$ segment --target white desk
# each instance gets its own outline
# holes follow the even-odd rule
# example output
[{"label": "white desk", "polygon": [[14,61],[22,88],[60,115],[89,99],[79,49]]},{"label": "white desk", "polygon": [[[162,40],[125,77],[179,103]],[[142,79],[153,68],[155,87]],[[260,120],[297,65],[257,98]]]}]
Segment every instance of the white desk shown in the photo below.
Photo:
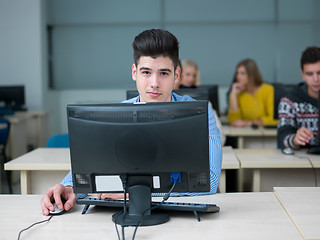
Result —
[{"label": "white desk", "polygon": [[227,126],[224,125],[222,129],[225,135],[231,137],[237,137],[237,144],[239,149],[248,148],[276,148],[277,144],[276,141],[277,133],[277,129],[271,129],[259,128],[255,129],[247,127],[246,128],[242,128]]},{"label": "white desk", "polygon": [[[319,155],[306,154],[306,150],[296,150],[294,155],[285,155],[278,149],[236,149],[234,151],[240,161],[241,169],[253,169],[253,191],[257,192],[260,191],[272,191],[273,186],[296,187],[310,187],[315,186],[315,181],[313,171],[310,162],[304,157],[307,157],[311,160],[319,176],[320,160]],[[320,182],[318,178],[318,186]]]},{"label": "white desk", "polygon": [[[219,194],[207,196],[183,198],[170,198],[169,201],[184,201],[204,203],[214,203],[221,207],[220,213],[208,214],[200,214],[201,222],[197,222],[192,213],[170,213],[171,217],[170,221],[164,224],[150,227],[140,227],[137,232],[136,239],[217,239],[215,240],[225,239],[265,240],[303,239],[283,209],[273,193],[237,193],[235,194]],[[115,209],[90,207],[88,211],[85,215],[81,215],[82,206],[75,206],[71,211],[60,216],[53,217],[50,222],[35,226],[25,232],[22,233],[22,239],[44,239],[48,240],[53,239],[117,239],[115,227],[111,219],[111,215],[116,211]],[[0,198],[0,211],[1,213],[0,224],[1,239],[16,239],[20,230],[24,229],[33,223],[48,218],[41,215],[40,204],[41,195],[2,195]],[[131,239],[134,229],[134,227],[125,228],[126,239]]]},{"label": "white desk", "polygon": [[16,170],[20,171],[21,194],[34,193],[40,194],[45,192],[49,187],[54,185],[60,182],[65,176],[71,168],[70,157],[70,153],[69,148],[38,148],[13,160],[12,160],[5,164],[5,170]]},{"label": "white desk", "polygon": [[[52,186],[61,181],[71,168],[70,159],[70,152],[68,148],[38,148],[5,164],[5,170],[16,170],[20,171],[21,193],[25,194],[29,193],[38,194],[44,193],[48,187]],[[219,186],[221,192],[225,192],[226,186],[226,178],[225,169],[239,169],[239,163],[231,147],[223,147],[223,153],[222,168]]]},{"label": "white desk", "polygon": [[320,198],[320,188],[311,187],[309,188],[274,188],[274,192],[283,207],[305,240],[306,238],[311,240],[320,239],[320,206],[319,202]]}]

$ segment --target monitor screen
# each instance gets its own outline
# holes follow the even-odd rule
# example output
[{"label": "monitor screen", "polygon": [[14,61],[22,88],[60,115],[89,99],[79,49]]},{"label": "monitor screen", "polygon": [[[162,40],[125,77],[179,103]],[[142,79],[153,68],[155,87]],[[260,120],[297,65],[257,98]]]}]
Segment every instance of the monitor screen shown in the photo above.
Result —
[{"label": "monitor screen", "polygon": [[92,193],[121,191],[122,189],[113,188],[112,184],[103,186],[101,178],[105,176],[105,180],[126,179],[126,189],[129,193],[129,208],[142,209],[151,204],[151,193],[168,193],[173,186],[172,177],[177,175],[182,176],[174,187],[173,192],[208,192],[210,188],[209,153],[208,122],[208,101],[192,101],[190,102],[167,102],[135,104],[131,103],[87,105],[67,105],[67,111],[71,161],[74,189],[75,193]]},{"label": "monitor screen", "polygon": [[23,108],[24,108],[25,102],[25,97],[24,86],[19,86],[21,85],[17,86],[0,86],[0,104],[1,108],[4,108],[14,110],[19,110]]}]

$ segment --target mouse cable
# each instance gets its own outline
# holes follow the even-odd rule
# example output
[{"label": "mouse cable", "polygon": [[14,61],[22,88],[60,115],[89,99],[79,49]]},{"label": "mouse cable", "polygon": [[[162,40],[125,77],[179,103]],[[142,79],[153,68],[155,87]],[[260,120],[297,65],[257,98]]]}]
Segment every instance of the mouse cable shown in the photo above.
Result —
[{"label": "mouse cable", "polygon": [[44,223],[45,222],[49,222],[53,216],[52,214],[48,219],[41,221],[33,223],[33,224],[26,228],[20,231],[18,236],[18,240],[20,239],[20,237],[21,233],[25,231],[38,224]]},{"label": "mouse cable", "polygon": [[134,240],[137,230],[141,223],[142,219],[146,212],[148,212],[150,209],[151,211],[160,207],[163,203],[169,199],[170,195],[174,188],[176,184],[176,182],[175,180],[171,188],[168,193],[164,194],[166,195],[164,196],[162,201],[156,206],[151,207],[144,211],[140,217],[140,219],[138,223],[135,228],[133,235],[132,240]]},{"label": "mouse cable", "polygon": [[295,156],[298,158],[303,159],[307,159],[309,162],[312,168],[314,175],[315,183],[315,187],[318,187],[317,181],[318,183],[317,177],[317,173],[315,168],[311,160],[306,156],[292,155]]}]

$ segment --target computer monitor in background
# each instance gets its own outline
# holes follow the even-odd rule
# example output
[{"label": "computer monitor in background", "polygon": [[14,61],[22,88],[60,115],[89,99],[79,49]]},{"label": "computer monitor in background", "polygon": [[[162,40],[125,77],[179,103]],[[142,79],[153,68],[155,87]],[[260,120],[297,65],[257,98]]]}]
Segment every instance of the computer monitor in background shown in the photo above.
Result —
[{"label": "computer monitor in background", "polygon": [[[215,110],[217,113],[219,117],[220,113],[219,102],[218,90],[218,86],[216,85],[201,85],[197,88],[186,88],[175,90],[172,91],[177,94],[182,96],[184,95],[188,95],[193,98],[197,100],[208,100],[211,102],[212,106]],[[138,91],[136,90],[127,90],[127,99],[130,99],[139,95]]]},{"label": "computer monitor in background", "polygon": [[[208,101],[209,99],[209,90],[205,88],[201,89],[185,88],[183,89],[173,90],[173,92],[181,96],[188,95],[193,98],[197,100],[204,100]],[[139,92],[136,90],[127,90],[126,95],[127,93],[127,100],[137,96],[139,95]]]},{"label": "computer monitor in background", "polygon": [[287,94],[293,90],[293,88],[297,86],[296,84],[288,84],[276,83],[271,84],[274,86],[274,119],[279,119],[278,112],[278,108],[281,98],[287,96]]},{"label": "computer monitor in background", "polygon": [[0,86],[0,108],[3,110],[13,111],[18,110],[25,110],[25,95],[24,86],[20,85],[15,85],[17,86]]},{"label": "computer monitor in background", "polygon": [[166,214],[166,219],[150,213],[143,214],[151,205],[151,193],[167,193],[173,185],[172,178],[181,175],[180,179],[174,188],[172,192],[209,192],[210,186],[208,128],[208,101],[192,101],[190,102],[172,102],[133,104],[81,105],[68,105],[67,107],[71,162],[75,193],[87,193],[110,192],[116,190],[101,185],[102,178],[126,179],[126,188],[129,193],[129,214],[124,218],[128,221],[136,218],[134,225],[138,224],[140,218],[142,218],[141,225],[155,225],[169,220]]},{"label": "computer monitor in background", "polygon": [[209,101],[211,102],[212,106],[215,110],[217,113],[219,117],[220,115],[219,99],[218,90],[218,85],[217,85],[203,84],[205,85],[201,85],[196,89],[208,89],[209,97]]}]

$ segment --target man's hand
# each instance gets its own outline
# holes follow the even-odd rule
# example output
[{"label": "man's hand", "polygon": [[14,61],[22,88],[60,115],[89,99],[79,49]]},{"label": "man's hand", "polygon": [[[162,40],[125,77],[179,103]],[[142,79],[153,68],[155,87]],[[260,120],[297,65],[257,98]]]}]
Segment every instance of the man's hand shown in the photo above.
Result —
[{"label": "man's hand", "polygon": [[[50,187],[47,191],[43,196],[41,200],[41,204],[42,212],[45,216],[49,215],[49,210],[54,212],[54,207],[52,203],[55,202],[59,209],[62,209],[62,206],[67,211],[71,209],[74,205],[76,201],[76,195],[73,191],[73,189],[71,186],[67,186],[67,187],[60,184],[56,184],[54,187]],[[62,198],[66,201],[63,206],[62,199]]]},{"label": "man's hand", "polygon": [[305,146],[310,141],[313,136],[313,132],[308,129],[304,127],[301,127],[301,128],[297,130],[295,137],[293,139],[293,143],[297,146]]},{"label": "man's hand", "polygon": [[[103,193],[101,194],[102,193],[98,194],[98,198],[105,199],[124,199],[124,194],[122,193]],[[126,197],[127,197],[128,199],[129,195],[128,193]]]}]

